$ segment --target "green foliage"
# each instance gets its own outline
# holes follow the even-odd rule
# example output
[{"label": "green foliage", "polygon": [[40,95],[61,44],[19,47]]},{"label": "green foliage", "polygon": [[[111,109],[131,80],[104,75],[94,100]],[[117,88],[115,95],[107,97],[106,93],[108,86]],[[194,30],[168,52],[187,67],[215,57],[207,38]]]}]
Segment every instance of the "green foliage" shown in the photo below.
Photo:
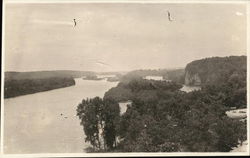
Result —
[{"label": "green foliage", "polygon": [[[223,103],[227,97],[227,94],[223,93],[223,89],[219,86],[213,85],[208,85],[201,90],[188,93],[185,93],[178,90],[179,86],[174,83],[168,83],[161,81],[151,81],[139,79],[135,79],[126,84],[122,84],[123,87],[131,90],[133,97],[129,98],[132,102],[132,105],[128,107],[126,113],[121,116],[119,131],[119,136],[121,140],[118,145],[118,150],[124,152],[175,152],[179,151],[194,152],[226,152],[237,146],[239,144],[238,140],[244,141],[246,138],[246,124],[229,118],[225,115],[226,107]],[[244,85],[240,82],[227,83],[234,87],[241,87],[238,85]],[[222,85],[225,89],[228,85]],[[242,98],[237,101],[242,102]]]},{"label": "green foliage", "polygon": [[97,97],[93,98],[95,99],[89,99],[85,100],[83,99],[81,103],[78,105],[77,110],[77,115],[81,121],[81,123],[80,124],[84,127],[84,131],[86,136],[85,142],[86,141],[90,142],[94,149],[96,148],[101,149],[101,143],[99,129],[102,122],[102,115],[101,111],[103,108],[103,103],[101,98]]},{"label": "green foliage", "polygon": [[[108,91],[105,94],[104,98],[111,98],[117,101],[117,102],[131,100],[137,96],[138,95],[142,97],[144,96],[148,97],[149,96],[145,93],[149,93],[153,95],[156,95],[156,92],[160,94],[159,95],[165,91],[176,91],[178,90],[183,86],[174,82],[160,81],[148,80],[140,78],[136,78],[138,79],[133,79],[126,83],[122,82],[120,82],[117,86],[117,87],[112,88]],[[152,95],[151,99],[153,97]]]},{"label": "green foliage", "polygon": [[133,97],[130,89],[126,88],[123,83],[119,83],[117,87],[111,88],[110,90],[105,93],[104,98],[104,99],[109,98],[111,98],[117,101],[117,102],[124,101],[128,100]]},{"label": "green foliage", "polygon": [[[203,91],[198,91],[185,94],[177,92],[173,92],[167,96],[156,95],[157,99],[153,101],[142,98],[135,98],[132,105],[122,117],[121,122],[121,129],[120,133],[123,141],[121,142],[122,146],[122,151],[131,152],[170,152],[183,151],[202,152],[229,151],[238,145],[238,140],[241,139],[246,138],[246,130],[241,122],[230,119],[225,114],[226,108],[220,104],[220,101],[216,100],[211,96]],[[147,96],[150,97],[151,93]]]},{"label": "green foliage", "polygon": [[232,56],[228,57],[216,57],[193,61],[187,65],[185,71],[191,74],[198,74],[201,79],[202,89],[215,98],[219,99],[224,106],[241,108],[246,107],[246,103],[247,99],[246,97],[247,93],[246,88],[246,56]]},{"label": "green foliage", "polygon": [[183,69],[178,69],[174,70],[170,70],[166,72],[168,73],[164,74],[163,73],[163,78],[169,80],[171,80],[178,83],[184,83],[185,74],[185,70]]},{"label": "green foliage", "polygon": [[126,87],[130,89],[131,89],[132,92],[137,92],[141,90],[168,90],[175,91],[181,88],[183,86],[175,83],[176,82],[159,81],[150,80],[142,79],[134,79],[129,82]]},{"label": "green foliage", "polygon": [[[123,77],[121,82],[114,88],[105,93],[104,99],[102,105],[102,122],[106,122],[103,127],[105,143],[109,152],[180,152],[227,152],[231,150],[242,142],[247,139],[246,122],[242,122],[227,117],[225,113],[229,106],[246,107],[246,65],[244,65],[246,57],[211,58],[193,62],[185,68],[192,73],[198,73],[202,78],[203,85],[201,90],[186,93],[179,90],[182,86],[177,82],[172,82],[148,80],[142,79],[145,75],[155,75],[163,72],[167,74],[167,71],[155,70],[140,70],[129,73]],[[127,111],[120,117],[117,102],[131,100],[132,104],[128,106]],[[172,78],[181,79],[181,72],[173,72]],[[117,143],[116,138],[120,138]]]},{"label": "green foliage", "polygon": [[218,85],[222,83],[228,82],[232,78],[235,73],[239,76],[235,78],[239,78],[244,80],[242,81],[246,81],[246,65],[247,67],[246,60],[246,56],[232,56],[228,57],[217,57],[207,58],[199,60],[196,60],[186,65],[185,72],[189,72],[191,75],[198,74],[201,79],[202,84],[213,84]]},{"label": "green foliage", "polygon": [[150,70],[135,70],[128,73],[122,77],[121,78],[121,82],[127,83],[131,81],[131,80],[142,79],[143,77],[150,76],[163,76],[163,78],[167,80],[171,80],[178,83],[184,83],[184,76],[185,72],[184,69],[164,69],[152,70],[148,69]]},{"label": "green foliage", "polygon": [[227,107],[245,108],[247,104],[247,94],[246,85],[241,85],[242,83],[237,84],[239,83],[226,82],[217,86],[213,85],[206,85],[202,87],[202,90],[206,92],[208,94],[215,99],[219,100],[221,103],[223,105]]},{"label": "green foliage", "polygon": [[99,150],[97,151],[103,150],[107,147],[108,150],[113,148],[116,144],[117,130],[117,126],[119,123],[119,117],[120,111],[118,103],[116,102],[112,99],[104,99],[104,100],[98,97],[96,97],[92,99],[81,100],[83,101],[78,105],[77,110],[77,115],[81,121],[81,124],[83,127],[86,137],[85,141],[89,141],[94,148],[94,151]]},{"label": "green foliage", "polygon": [[[216,146],[219,150],[224,152],[232,150],[232,147],[237,147],[238,143],[238,141],[242,139],[241,137],[245,135],[246,136],[245,131],[246,133],[246,129],[243,129],[245,125],[244,124],[244,123],[237,121],[239,120],[234,120],[227,117],[225,117],[218,121],[218,126],[221,128],[215,128],[215,132],[219,135]],[[243,131],[245,132],[242,132]]]},{"label": "green foliage", "polygon": [[104,102],[104,106],[103,109],[102,114],[104,125],[104,136],[105,144],[107,145],[108,149],[112,149],[116,145],[117,127],[118,129],[117,125],[119,124],[120,119],[119,115],[120,113],[120,109],[118,104],[115,100],[111,99],[106,99],[102,102]]}]

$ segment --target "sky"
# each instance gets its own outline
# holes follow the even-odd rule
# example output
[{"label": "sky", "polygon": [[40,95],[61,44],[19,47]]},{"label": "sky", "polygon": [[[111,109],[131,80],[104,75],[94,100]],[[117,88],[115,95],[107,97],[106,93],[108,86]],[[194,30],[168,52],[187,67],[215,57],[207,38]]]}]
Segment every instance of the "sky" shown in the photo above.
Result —
[{"label": "sky", "polygon": [[[246,4],[206,4],[190,3],[186,4],[182,3],[177,4],[155,3],[78,3],[39,3],[35,4],[23,3],[7,3],[5,10],[5,71],[29,71],[52,70],[115,71],[128,71],[138,69],[151,69],[184,67],[191,61],[208,57],[219,56],[242,55],[246,55],[246,28]],[[168,20],[168,10],[173,21]],[[77,25],[74,27],[73,19],[76,19]]]}]

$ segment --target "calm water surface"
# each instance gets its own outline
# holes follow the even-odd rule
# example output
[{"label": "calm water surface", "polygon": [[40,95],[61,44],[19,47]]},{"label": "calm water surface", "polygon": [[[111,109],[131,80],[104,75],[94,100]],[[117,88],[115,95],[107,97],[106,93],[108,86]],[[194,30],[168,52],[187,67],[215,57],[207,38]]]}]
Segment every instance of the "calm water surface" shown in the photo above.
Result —
[{"label": "calm water surface", "polygon": [[186,93],[191,92],[196,90],[200,90],[202,88],[199,86],[191,86],[183,85],[183,87],[179,90],[183,91],[188,92]]},{"label": "calm water surface", "polygon": [[98,81],[82,80],[82,78],[76,79],[76,85],[71,87],[64,88],[17,97],[4,100],[4,153],[9,154],[14,153],[18,154],[39,153],[80,153],[85,152],[84,149],[90,145],[84,141],[85,135],[84,135],[82,126],[80,126],[80,121],[76,115],[76,108],[83,98],[99,96],[103,97],[105,92],[111,88],[117,85],[117,82],[108,82],[104,80]]}]

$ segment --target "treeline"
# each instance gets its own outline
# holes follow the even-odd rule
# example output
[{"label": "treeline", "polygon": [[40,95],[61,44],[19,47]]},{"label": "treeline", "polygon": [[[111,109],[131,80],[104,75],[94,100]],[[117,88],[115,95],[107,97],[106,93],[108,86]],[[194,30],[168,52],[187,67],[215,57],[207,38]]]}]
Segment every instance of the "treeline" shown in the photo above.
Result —
[{"label": "treeline", "polygon": [[125,83],[130,81],[134,79],[137,79],[142,78],[148,76],[161,76],[165,79],[167,80],[171,80],[175,82],[182,83],[184,83],[185,72],[184,69],[159,69],[157,70],[146,69],[142,70],[136,70],[129,72],[121,77],[120,81]]},{"label": "treeline", "polygon": [[201,80],[201,84],[202,88],[211,91],[219,97],[221,97],[221,104],[228,107],[233,107],[242,108],[246,107],[247,103],[247,94],[246,69],[247,65],[246,60],[246,56],[232,56],[228,57],[215,57],[198,60],[192,62],[188,64],[185,69],[186,73],[193,75],[197,73]]},{"label": "treeline", "polygon": [[[90,141],[93,147],[92,152],[176,152],[180,151],[185,152],[227,152],[238,145],[238,141],[243,142],[246,138],[246,122],[242,122],[230,118],[226,116],[225,111],[229,109],[222,104],[224,98],[212,87],[206,87],[201,90],[188,93],[180,92],[181,85],[174,82],[170,83],[162,81],[155,81],[149,80],[137,79],[132,80],[127,83],[120,83],[117,87],[118,91],[122,88],[128,95],[126,99],[130,99],[132,103],[123,115],[119,116],[119,106],[117,102],[122,99],[115,93],[106,93],[104,99],[96,98],[89,100],[84,100],[78,105],[77,112],[87,136],[86,141]],[[92,142],[98,142],[103,137],[103,146]],[[99,133],[99,127],[104,134]]]},{"label": "treeline", "polygon": [[88,75],[84,78],[82,79],[85,80],[102,80],[102,78],[98,78],[97,75]]},{"label": "treeline", "polygon": [[174,69],[176,70],[171,70],[167,71],[167,73],[163,75],[163,78],[169,80],[171,80],[178,83],[184,84],[185,74],[185,70],[183,69]]},{"label": "treeline", "polygon": [[75,85],[75,82],[73,78],[77,78],[81,77],[85,75],[90,75],[94,74],[94,72],[88,71],[82,71],[60,70],[56,70],[54,71],[42,71],[20,72],[12,72],[14,71],[5,72],[4,83],[4,97],[7,98],[14,97],[22,95],[30,94],[38,92],[46,91],[54,89],[66,87],[70,86]]},{"label": "treeline", "polygon": [[202,90],[209,92],[210,95],[220,100],[220,104],[226,107],[247,108],[247,94],[246,81],[242,80],[238,78],[238,75],[233,76],[232,75],[228,81],[229,82],[222,83],[218,85],[213,85],[215,84],[210,85],[206,85],[202,86]]},{"label": "treeline", "polygon": [[55,70],[53,71],[39,71],[21,72],[17,72],[11,71],[5,72],[5,80],[13,79],[17,80],[24,79],[37,79],[50,78],[54,77],[65,78],[77,78],[88,75],[93,75],[96,73],[89,71],[82,71],[64,70]]},{"label": "treeline", "polygon": [[242,141],[246,140],[246,123],[241,122],[228,118],[225,114],[227,108],[220,104],[221,102],[220,98],[216,98],[216,95],[212,95],[210,91],[202,90],[189,93],[183,93],[177,90],[172,90],[166,91],[157,90],[150,92],[146,91],[138,91],[137,97],[132,99],[132,104],[121,118],[119,126],[119,136],[121,140],[117,149],[117,151],[128,152],[176,152],[180,151],[187,152],[227,152],[238,145],[238,140]]},{"label": "treeline", "polygon": [[17,96],[35,93],[38,92],[46,91],[59,88],[71,86],[76,84],[73,78],[69,78],[53,77],[49,77],[51,78],[32,79],[11,79],[5,80],[4,85],[4,98],[16,97]]},{"label": "treeline", "polygon": [[[104,99],[109,98],[110,98],[118,102],[124,101],[131,100],[138,95],[143,95],[154,91],[159,90],[160,92],[163,91],[167,90],[168,91],[174,91],[179,89],[182,88],[182,85],[175,82],[159,81],[149,80],[138,78],[134,78],[136,79],[132,79],[128,82],[120,82],[117,86],[112,88],[104,94]],[[142,92],[142,94],[140,93],[137,92]]]},{"label": "treeline", "polygon": [[188,64],[187,65],[185,69],[185,73],[189,73],[191,75],[198,74],[201,80],[202,85],[208,84],[212,84],[217,85],[227,82],[232,78],[236,78],[236,77],[244,82],[246,82],[246,78],[247,60],[246,56],[231,56],[227,57],[215,57],[207,58],[199,60],[196,60]]}]

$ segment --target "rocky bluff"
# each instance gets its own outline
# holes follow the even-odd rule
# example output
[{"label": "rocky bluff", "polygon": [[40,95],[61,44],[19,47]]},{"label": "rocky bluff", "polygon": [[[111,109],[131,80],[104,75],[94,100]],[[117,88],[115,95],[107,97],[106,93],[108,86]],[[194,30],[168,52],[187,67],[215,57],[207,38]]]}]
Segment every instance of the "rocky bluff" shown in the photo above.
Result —
[{"label": "rocky bluff", "polygon": [[185,69],[185,84],[187,85],[200,86],[206,84],[219,84],[233,80],[241,80],[246,81],[246,74],[247,60],[246,56],[230,56],[228,57],[217,57],[207,58],[199,60],[196,60],[188,64],[187,65]]}]

